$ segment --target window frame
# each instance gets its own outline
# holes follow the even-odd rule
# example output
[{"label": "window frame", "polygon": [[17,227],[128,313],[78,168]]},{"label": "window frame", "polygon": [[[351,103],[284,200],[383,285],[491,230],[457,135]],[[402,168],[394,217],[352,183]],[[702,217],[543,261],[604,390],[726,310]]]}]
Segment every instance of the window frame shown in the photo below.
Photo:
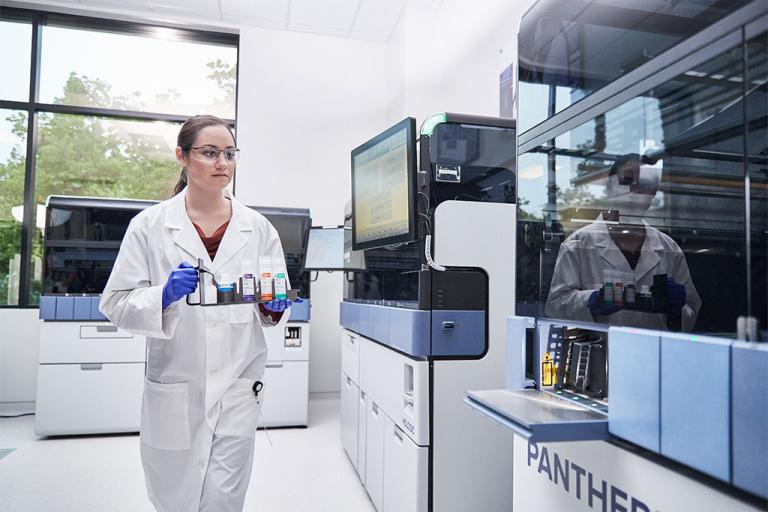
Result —
[{"label": "window frame", "polygon": [[104,31],[148,37],[156,37],[158,28],[173,30],[177,40],[233,47],[236,49],[235,119],[224,119],[233,130],[237,130],[237,113],[239,94],[239,73],[240,69],[239,34],[180,28],[176,26],[136,22],[27,9],[3,8],[0,17],[1,21],[18,21],[31,23],[31,56],[29,80],[29,93],[26,101],[0,100],[0,108],[27,112],[27,130],[25,172],[23,199],[24,209],[20,250],[21,258],[18,305],[0,305],[0,309],[20,309],[27,308],[38,309],[38,305],[30,304],[31,253],[36,226],[34,216],[36,211],[35,190],[36,168],[36,157],[38,146],[38,114],[43,113],[81,115],[131,121],[158,121],[182,123],[190,116],[148,112],[40,103],[39,97],[41,65],[42,27],[50,23],[71,28]]}]

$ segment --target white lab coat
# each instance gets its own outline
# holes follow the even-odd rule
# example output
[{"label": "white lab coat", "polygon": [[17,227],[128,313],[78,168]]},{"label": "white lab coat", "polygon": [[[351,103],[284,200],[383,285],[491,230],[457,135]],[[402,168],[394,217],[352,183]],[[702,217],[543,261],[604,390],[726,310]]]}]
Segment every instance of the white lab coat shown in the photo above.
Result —
[{"label": "white lab coat", "polygon": [[607,316],[593,316],[587,305],[590,295],[603,285],[603,270],[611,270],[634,274],[638,296],[642,285],[653,286],[653,275],[665,274],[686,287],[686,304],[682,309],[682,331],[690,331],[693,327],[702,301],[691,279],[685,257],[678,245],[668,236],[644,222],[645,238],[636,268],[632,270],[624,255],[613,241],[601,216],[591,224],[572,233],[561,245],[554,271],[545,312],[552,318],[638,327],[668,331],[665,314],[623,310]]},{"label": "white lab coat", "polygon": [[[183,298],[163,310],[161,302],[162,290],[171,271],[183,260],[195,266],[199,257],[215,275],[229,274],[237,277],[247,269],[257,275],[258,268],[244,269],[243,262],[257,263],[260,257],[284,257],[279,237],[273,226],[261,215],[232,198],[232,217],[212,262],[186,211],[184,190],[175,197],[142,211],[130,223],[100,303],[100,310],[115,325],[130,332],[147,336],[147,366],[142,406],[140,439],[143,465],[150,499],[159,511],[199,511],[203,483],[209,466],[214,435],[250,438],[251,458],[259,405],[251,387],[263,375],[266,358],[265,320],[253,303],[212,307],[188,306]],[[248,478],[237,492],[244,496]],[[223,504],[218,510],[232,510]]]}]

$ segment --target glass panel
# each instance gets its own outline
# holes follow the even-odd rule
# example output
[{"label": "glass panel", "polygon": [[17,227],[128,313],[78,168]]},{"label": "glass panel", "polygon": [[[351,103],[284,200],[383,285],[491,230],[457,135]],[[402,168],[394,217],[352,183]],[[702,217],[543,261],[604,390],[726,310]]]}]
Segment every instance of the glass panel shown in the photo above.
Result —
[{"label": "glass panel", "polygon": [[[122,121],[85,116],[57,114],[40,114],[35,193],[38,205],[44,205],[49,195],[60,195],[162,200],[171,197],[173,188],[178,178],[179,170],[174,153],[179,125],[174,123],[156,122]],[[81,234],[83,240],[107,239],[120,240],[119,234],[110,234],[109,221],[99,222],[100,227],[92,226]],[[41,214],[36,223],[38,229],[33,240],[33,258],[41,258],[44,220]],[[41,286],[39,273],[33,279],[31,289],[39,291]],[[37,294],[30,295],[30,304],[37,304]]]},{"label": "glass panel", "polygon": [[0,24],[0,54],[2,57],[3,77],[0,81],[0,99],[15,101],[28,101],[29,93],[32,29],[31,23],[2,20]]},{"label": "glass panel", "polygon": [[672,2],[653,0],[637,0],[630,3],[622,0],[597,0],[589,2],[577,0],[539,0],[522,19],[519,34],[519,106],[518,131],[522,133],[656,56],[735,10],[734,3],[715,0],[684,0]]},{"label": "glass panel", "polygon": [[743,156],[742,52],[737,47],[558,137],[553,144],[535,149],[519,157],[519,197],[518,290],[519,314],[539,314],[553,318],[660,329],[726,334],[735,333],[737,317],[746,312],[746,275],[744,215]]},{"label": "glass panel", "polygon": [[0,109],[0,305],[18,305],[19,276],[21,260],[21,238],[23,214],[23,203],[26,157],[27,114],[23,112]]},{"label": "glass panel", "polygon": [[43,31],[40,101],[49,103],[184,115],[203,113],[229,118],[235,118],[235,95],[237,48],[217,45],[53,26],[44,26]]},{"label": "glass panel", "polygon": [[766,128],[768,121],[768,34],[764,33],[747,43],[747,99],[748,131],[747,142],[748,166],[751,185],[751,271],[750,275],[751,289],[751,297],[750,314],[758,319],[763,341],[768,339],[768,132]]}]

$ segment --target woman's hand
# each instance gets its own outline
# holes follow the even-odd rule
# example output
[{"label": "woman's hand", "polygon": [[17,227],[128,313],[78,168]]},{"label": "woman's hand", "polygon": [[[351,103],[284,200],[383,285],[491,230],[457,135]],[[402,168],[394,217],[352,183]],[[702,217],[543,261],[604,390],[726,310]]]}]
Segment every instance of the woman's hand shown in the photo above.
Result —
[{"label": "woman's hand", "polygon": [[183,297],[195,291],[197,287],[198,278],[198,274],[196,269],[186,262],[181,262],[170,274],[162,292],[162,306],[163,310],[173,303],[179,300]]},{"label": "woman's hand", "polygon": [[291,307],[293,303],[302,303],[304,300],[298,297],[294,300],[286,299],[277,299],[264,303],[264,308],[268,311],[272,313],[279,313],[284,312],[287,308]]}]

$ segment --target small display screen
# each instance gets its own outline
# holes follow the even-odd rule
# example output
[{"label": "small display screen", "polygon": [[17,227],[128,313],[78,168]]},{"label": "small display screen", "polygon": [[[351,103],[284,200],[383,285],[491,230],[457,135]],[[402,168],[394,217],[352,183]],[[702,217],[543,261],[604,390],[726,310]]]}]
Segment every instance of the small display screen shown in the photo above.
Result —
[{"label": "small display screen", "polygon": [[307,270],[352,270],[350,263],[345,263],[345,254],[344,247],[345,229],[342,227],[314,227],[310,229],[304,268]]}]

